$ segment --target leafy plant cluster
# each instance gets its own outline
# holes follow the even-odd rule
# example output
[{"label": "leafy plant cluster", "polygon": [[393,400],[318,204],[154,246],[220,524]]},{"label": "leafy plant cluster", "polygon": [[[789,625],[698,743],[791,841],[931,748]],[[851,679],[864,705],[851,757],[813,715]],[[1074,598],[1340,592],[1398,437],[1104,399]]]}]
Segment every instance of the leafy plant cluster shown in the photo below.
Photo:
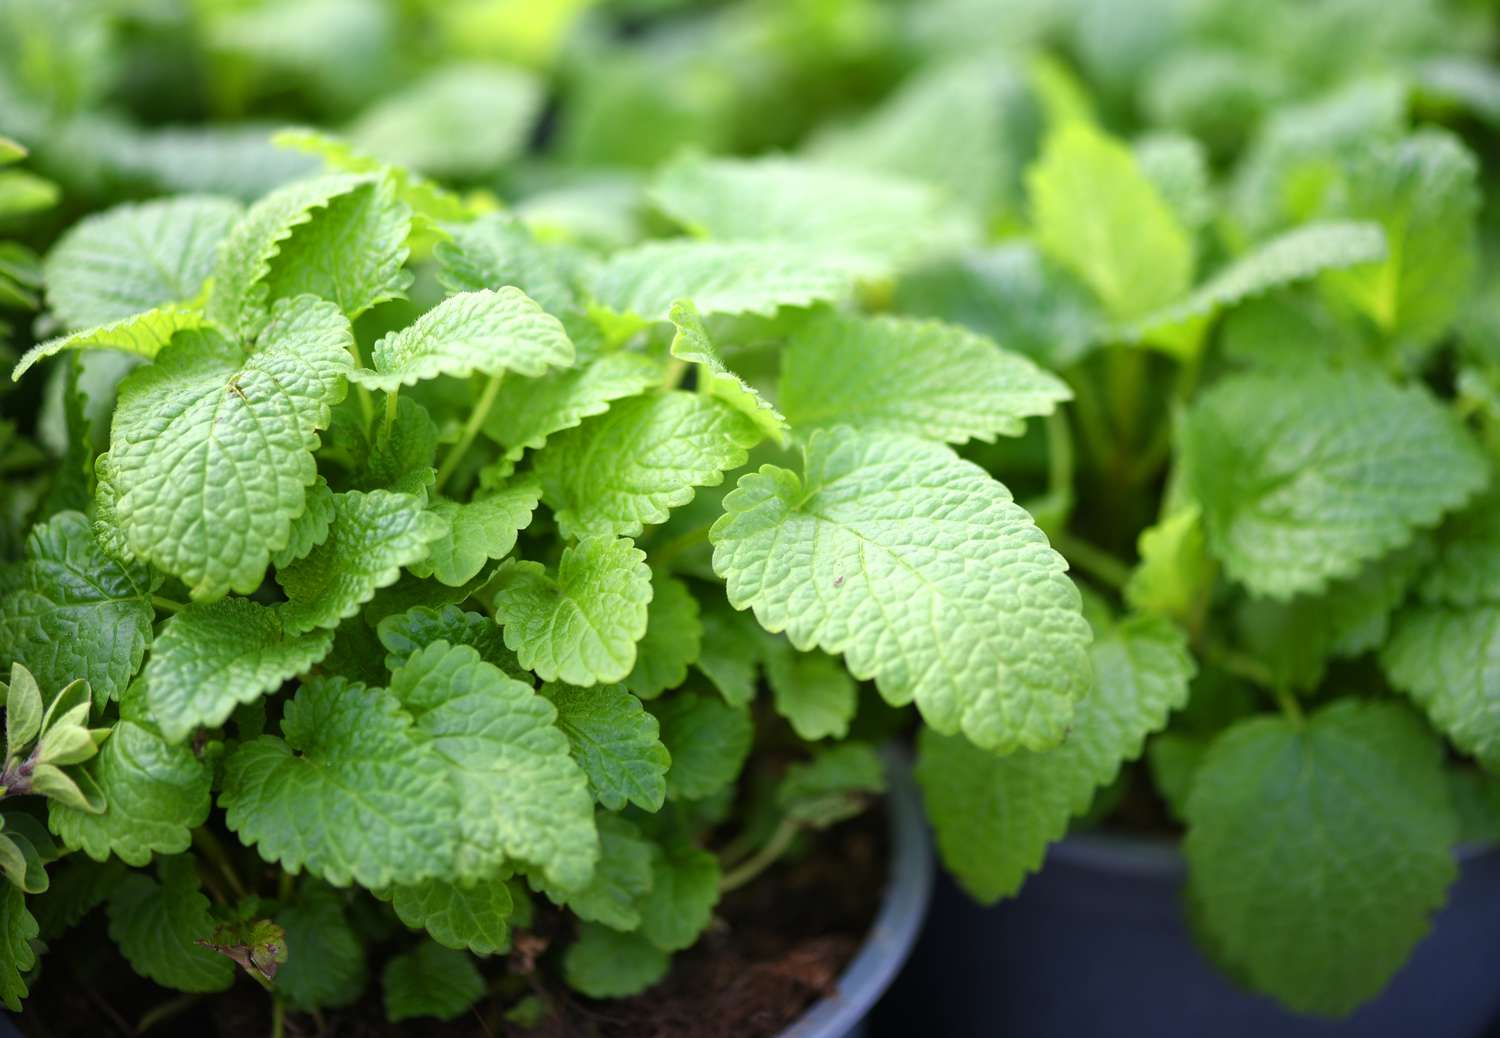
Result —
[{"label": "leafy plant cluster", "polygon": [[[606,999],[650,988],[709,925],[719,898],[884,789],[878,741],[915,725],[918,775],[944,862],[981,901],[1012,895],[1074,823],[1162,816],[1184,829],[1192,917],[1213,957],[1243,983],[1301,1011],[1339,1015],[1375,996],[1421,938],[1456,874],[1455,847],[1500,836],[1499,535],[1495,505],[1500,353],[1481,169],[1500,76],[1480,55],[1447,53],[1473,12],[1425,4],[1139,6],[1124,36],[1109,4],[742,5],[665,19],[635,43],[602,43],[559,4],[480,20],[478,4],[427,12],[425,55],[395,48],[405,10],[329,3],[216,8],[188,28],[22,1],[0,6],[0,43],[50,60],[0,60],[0,110],[36,163],[0,172],[0,219],[63,202],[99,211],[0,248],[0,304],[42,315],[12,324],[15,385],[0,432],[0,656],[9,668],[0,819],[0,997],[19,1009],[45,948],[94,910],[137,973],[181,993],[220,992],[242,971],[269,989],[277,1015],[353,1004],[376,966],[389,1018],[454,1017],[495,989],[521,1024],[546,1010],[501,956],[554,905],[573,919],[551,963],[577,992]],[[341,130],[145,129],[106,104],[101,61],[189,28],[239,72],[212,80],[217,115],[288,111]],[[528,154],[544,77],[512,66],[451,64],[468,45],[554,74],[563,111],[553,137]],[[374,69],[410,83],[356,115]]]}]

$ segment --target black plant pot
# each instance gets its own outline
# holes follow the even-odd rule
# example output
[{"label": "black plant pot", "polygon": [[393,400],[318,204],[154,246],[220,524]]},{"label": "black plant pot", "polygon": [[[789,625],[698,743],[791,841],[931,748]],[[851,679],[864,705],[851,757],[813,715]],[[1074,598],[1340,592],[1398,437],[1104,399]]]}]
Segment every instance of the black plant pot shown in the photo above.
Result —
[{"label": "black plant pot", "polygon": [[1342,1021],[1293,1015],[1270,1000],[1241,990],[1214,968],[1193,944],[1180,898],[1186,867],[1174,843],[1088,835],[1070,837],[1053,847],[1044,869],[1030,878],[1018,897],[991,908],[979,907],[946,878],[939,882],[928,922],[913,960],[873,1019],[872,1038],[904,1038],[916,1034],[985,1038],[1000,1035],[1033,1038],[1145,1035],[1160,1038],[1392,1038],[1479,1038],[1500,1013],[1500,849],[1484,848],[1460,853],[1460,875],[1428,936],[1382,994]]}]

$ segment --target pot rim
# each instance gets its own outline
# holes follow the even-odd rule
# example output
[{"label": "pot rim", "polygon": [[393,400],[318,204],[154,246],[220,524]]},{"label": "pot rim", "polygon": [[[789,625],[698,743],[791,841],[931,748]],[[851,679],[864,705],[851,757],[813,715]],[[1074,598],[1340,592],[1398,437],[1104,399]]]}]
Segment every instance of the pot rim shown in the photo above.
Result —
[{"label": "pot rim", "polygon": [[776,1038],[843,1038],[861,1022],[892,983],[911,952],[926,916],[933,883],[935,865],[920,799],[912,774],[908,754],[889,746],[882,752],[889,787],[885,800],[890,833],[890,851],[887,879],[879,908],[863,944],[837,981],[837,993],[818,1001]]}]

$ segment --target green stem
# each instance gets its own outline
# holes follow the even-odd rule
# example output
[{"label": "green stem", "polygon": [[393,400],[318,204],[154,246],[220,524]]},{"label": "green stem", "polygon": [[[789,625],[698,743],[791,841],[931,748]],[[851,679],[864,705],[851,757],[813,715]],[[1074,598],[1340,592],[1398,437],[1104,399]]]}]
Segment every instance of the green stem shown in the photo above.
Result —
[{"label": "green stem", "polygon": [[1086,378],[1080,377],[1072,386],[1074,397],[1073,413],[1077,416],[1084,443],[1091,458],[1097,466],[1106,466],[1114,450],[1111,436],[1101,408],[1094,384]]},{"label": "green stem", "polygon": [[[355,387],[359,399],[362,414],[366,428],[369,428],[373,421],[374,415],[374,404],[369,389],[361,384],[355,383]],[[356,368],[364,368],[362,356],[357,341],[351,340],[350,349]]]},{"label": "green stem", "polygon": [[201,826],[193,831],[191,838],[193,846],[217,868],[238,899],[247,897],[247,889],[238,876],[224,848],[208,829]]},{"label": "green stem", "polygon": [[399,387],[395,387],[385,394],[385,412],[383,433],[386,442],[389,443],[398,412],[398,403]]},{"label": "green stem", "polygon": [[1279,685],[1272,690],[1277,703],[1283,714],[1297,727],[1301,727],[1305,721],[1304,713],[1294,694],[1289,691],[1284,685]]},{"label": "green stem", "polygon": [[174,614],[182,611],[187,608],[187,605],[165,597],[157,595],[152,595],[151,600],[154,607],[158,610]]},{"label": "green stem", "polygon": [[146,1012],[137,1023],[134,1033],[138,1035],[143,1034],[155,1026],[177,1017],[202,1001],[203,995],[185,994],[170,1000]]},{"label": "green stem", "polygon": [[[678,386],[688,366],[688,362],[680,358],[673,358],[668,364],[662,382],[663,388],[670,390]],[[700,391],[703,391],[703,383],[707,381],[700,379]]]},{"label": "green stem", "polygon": [[748,883],[773,864],[786,852],[800,830],[799,824],[791,819],[783,819],[771,837],[762,848],[743,862],[723,875],[720,881],[719,888],[721,894],[727,893]]},{"label": "green stem", "polygon": [[273,997],[271,1038],[284,1038],[285,1028],[285,1005],[279,997]]},{"label": "green stem", "polygon": [[1050,536],[1053,547],[1071,563],[1090,576],[1115,589],[1122,589],[1130,578],[1131,568],[1128,564],[1096,546],[1064,531],[1057,531]]},{"label": "green stem", "polygon": [[449,451],[437,473],[434,489],[434,494],[441,490],[474,440],[495,401],[502,382],[503,375],[497,374],[489,377],[458,440]]}]

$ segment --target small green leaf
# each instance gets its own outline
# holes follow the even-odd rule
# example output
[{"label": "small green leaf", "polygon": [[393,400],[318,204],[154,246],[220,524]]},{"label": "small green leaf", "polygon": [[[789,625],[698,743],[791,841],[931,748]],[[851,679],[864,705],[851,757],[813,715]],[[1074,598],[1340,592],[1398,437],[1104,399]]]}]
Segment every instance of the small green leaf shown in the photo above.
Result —
[{"label": "small green leaf", "polygon": [[659,982],[668,972],[671,957],[640,934],[619,931],[606,926],[586,923],[579,928],[579,939],[564,952],[563,973],[568,985],[588,997],[597,999],[622,998],[637,994]]},{"label": "small green leaf", "polygon": [[41,691],[30,671],[17,661],[11,665],[8,689],[5,700],[6,716],[6,759],[19,757],[21,753],[37,736],[41,730],[43,714],[43,703]]},{"label": "small green leaf", "polygon": [[158,866],[156,879],[138,872],[127,877],[111,894],[108,905],[110,936],[136,972],[162,985],[184,992],[214,992],[228,989],[235,978],[235,963],[198,943],[212,938],[215,927],[208,898],[202,894],[193,856],[181,855],[163,859]]},{"label": "small green leaf", "polygon": [[1408,693],[1425,711],[1435,727],[1448,736],[1459,749],[1472,755],[1491,771],[1500,771],[1500,605],[1482,605],[1465,609],[1434,605],[1415,605],[1398,614],[1390,640],[1381,649],[1381,664],[1392,686]]},{"label": "small green leaf", "polygon": [[696,800],[713,795],[735,781],[749,753],[754,728],[748,710],[731,706],[719,699],[688,692],[679,692],[650,706],[659,723],[661,740],[668,750],[671,766],[667,773],[667,794],[674,799]]},{"label": "small green leaf", "polygon": [[415,1018],[457,1019],[484,995],[485,981],[466,953],[443,947],[430,940],[421,942],[414,950],[395,957],[386,965],[382,978],[387,1019],[394,1023]]},{"label": "small green leaf", "polygon": [[39,935],[38,923],[27,907],[25,894],[15,885],[0,883],[0,1001],[12,1012],[21,1013],[22,1001],[29,993],[25,977],[36,965],[38,960],[30,942]]},{"label": "small green leaf", "polygon": [[587,883],[570,888],[563,888],[543,881],[534,874],[529,876],[533,887],[542,890],[554,903],[565,906],[581,919],[621,929],[634,929],[640,925],[642,901],[651,888],[653,844],[642,835],[639,828],[622,816],[601,812],[596,819],[600,845],[598,863]]},{"label": "small green leaf", "polygon": [[659,736],[659,725],[654,715],[645,710],[639,700],[619,684],[584,688],[554,682],[543,686],[539,692],[557,708],[556,726],[567,736],[572,755],[587,776],[596,800],[609,811],[620,811],[629,802],[651,813],[661,809],[666,793],[665,776],[672,761]]},{"label": "small green leaf", "polygon": [[283,928],[286,947],[286,961],[276,973],[275,991],[293,1007],[307,1011],[351,1005],[364,992],[366,976],[364,944],[347,919],[340,893],[314,880],[304,880],[292,902],[276,913],[275,922]]},{"label": "small green leaf", "polygon": [[720,869],[718,859],[712,854],[692,846],[676,846],[665,849],[658,847],[654,855],[651,889],[642,906],[641,935],[662,951],[680,951],[692,946],[710,923],[713,910],[719,899]]},{"label": "small green leaf", "polygon": [[429,503],[429,511],[448,522],[448,531],[430,544],[427,559],[410,567],[420,575],[427,567],[439,582],[454,587],[462,586],[475,577],[489,560],[504,558],[514,547],[518,533],[529,525],[541,494],[541,487],[535,482],[523,481],[462,504],[442,497]]},{"label": "small green leaf", "polygon": [[857,687],[853,679],[837,659],[818,652],[799,653],[783,643],[766,660],[766,675],[771,687],[776,711],[789,722],[799,738],[811,741],[827,738],[842,739],[847,733],[857,707]]},{"label": "small green leaf", "polygon": [[468,951],[481,956],[492,955],[509,950],[509,920],[514,907],[507,883],[500,879],[488,879],[467,886],[435,880],[413,887],[396,887],[392,893],[392,905],[404,924],[415,929],[425,929],[432,939],[447,948]]},{"label": "small green leaf", "polygon": [[703,633],[697,602],[685,584],[673,577],[657,572],[652,576],[653,596],[649,605],[646,632],[638,643],[635,666],[624,681],[625,687],[643,699],[652,699],[668,689],[677,687],[686,679],[688,667],[698,659]]},{"label": "small green leaf", "polygon": [[784,443],[788,430],[786,420],[773,404],[727,367],[709,336],[700,315],[690,300],[678,300],[670,309],[669,318],[677,330],[669,347],[671,356],[697,365],[700,388],[750,418],[765,435],[780,444]]}]

